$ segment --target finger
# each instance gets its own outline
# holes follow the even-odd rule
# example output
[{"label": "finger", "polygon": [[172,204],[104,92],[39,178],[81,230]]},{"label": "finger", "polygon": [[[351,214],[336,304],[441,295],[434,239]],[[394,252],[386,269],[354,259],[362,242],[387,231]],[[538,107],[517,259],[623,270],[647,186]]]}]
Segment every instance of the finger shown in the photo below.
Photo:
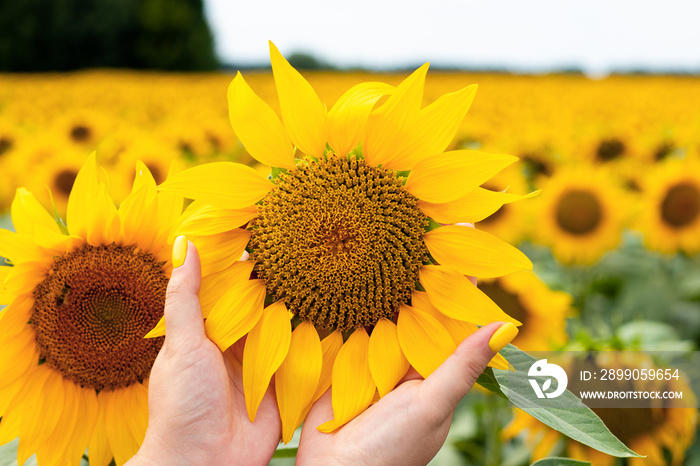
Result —
[{"label": "finger", "polygon": [[317,427],[333,419],[334,419],[332,404],[332,400],[331,389],[328,389],[314,404],[307,415],[302,428],[302,438],[307,430],[313,430],[315,434],[320,434],[320,432],[316,430]]},{"label": "finger", "polygon": [[458,403],[472,387],[495,354],[490,347],[490,343],[498,351],[515,337],[517,330],[515,326],[497,322],[486,325],[465,339],[457,348],[453,354],[426,379],[422,386],[422,393],[441,413],[451,413],[456,407]]},{"label": "finger", "polygon": [[198,293],[201,280],[201,269],[199,256],[195,245],[187,240],[184,236],[176,237],[173,247],[173,264],[174,268],[167,288],[165,306],[166,341],[173,342],[205,338],[203,321]]},{"label": "finger", "polygon": [[400,385],[405,382],[413,380],[421,380],[424,378],[412,367],[410,367],[408,371],[405,375],[399,382],[397,385]]}]

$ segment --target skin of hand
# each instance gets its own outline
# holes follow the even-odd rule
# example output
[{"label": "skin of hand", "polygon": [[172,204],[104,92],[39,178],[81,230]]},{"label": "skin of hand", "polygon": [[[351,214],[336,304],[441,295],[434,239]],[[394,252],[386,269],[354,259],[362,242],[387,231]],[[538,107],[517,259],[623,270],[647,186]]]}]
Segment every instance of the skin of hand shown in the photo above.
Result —
[{"label": "skin of hand", "polygon": [[199,256],[193,243],[188,242],[185,263],[174,269],[167,290],[165,305],[166,336],[163,346],[154,363],[149,381],[149,423],[144,441],[137,455],[129,461],[128,465],[229,465],[234,464],[267,465],[280,441],[281,425],[274,395],[274,387],[269,388],[259,408],[255,423],[249,422],[244,398],[240,360],[243,346],[241,341],[222,354],[218,347],[206,337],[198,294],[201,278]]},{"label": "skin of hand", "polygon": [[445,442],[457,404],[472,387],[495,353],[489,349],[489,339],[503,323],[492,323],[481,328],[463,341],[452,355],[425,380],[412,368],[397,387],[360,415],[333,433],[325,434],[315,428],[333,418],[330,390],[317,401],[310,411],[303,426],[297,458],[297,465],[375,465],[425,465],[434,457]]}]

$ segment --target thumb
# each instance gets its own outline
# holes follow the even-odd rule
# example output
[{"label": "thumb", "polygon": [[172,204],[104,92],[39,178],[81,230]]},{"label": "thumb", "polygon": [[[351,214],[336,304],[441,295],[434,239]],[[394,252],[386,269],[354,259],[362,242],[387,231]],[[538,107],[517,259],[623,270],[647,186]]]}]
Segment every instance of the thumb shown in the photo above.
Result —
[{"label": "thumb", "polygon": [[205,338],[204,327],[200,303],[198,294],[201,280],[201,269],[199,256],[195,245],[183,236],[179,236],[174,240],[172,258],[174,268],[167,288],[164,313],[164,317],[166,329],[166,342],[178,343],[190,340],[196,341]]},{"label": "thumb", "polygon": [[484,326],[466,338],[457,348],[453,354],[426,379],[423,384],[423,393],[428,400],[442,412],[449,413],[453,412],[459,402],[471,388],[497,352],[514,339],[518,332],[517,327],[510,323],[495,322]]}]

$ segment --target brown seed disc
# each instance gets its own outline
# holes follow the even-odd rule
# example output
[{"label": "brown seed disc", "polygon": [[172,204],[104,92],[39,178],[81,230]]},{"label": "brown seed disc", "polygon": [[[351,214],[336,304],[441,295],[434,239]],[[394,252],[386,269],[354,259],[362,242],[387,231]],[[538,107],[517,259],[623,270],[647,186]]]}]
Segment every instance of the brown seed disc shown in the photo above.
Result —
[{"label": "brown seed disc", "polygon": [[602,140],[599,145],[596,152],[596,159],[601,162],[607,162],[621,158],[625,154],[626,148],[625,143],[616,138]]},{"label": "brown seed disc", "polygon": [[567,191],[561,195],[556,208],[556,219],[557,223],[562,230],[573,235],[585,235],[594,232],[603,219],[603,213],[601,204],[597,197],[592,192],[585,190],[573,189]]},{"label": "brown seed disc", "polygon": [[0,155],[4,155],[3,154],[11,149],[13,145],[13,140],[7,137],[4,137],[0,136]]},{"label": "brown seed disc", "polygon": [[70,195],[73,185],[77,176],[77,171],[72,169],[63,169],[54,176],[54,185],[56,190],[60,192],[66,196]]},{"label": "brown seed disc", "polygon": [[77,125],[71,128],[70,135],[71,139],[77,142],[85,142],[91,139],[92,134],[92,130],[88,127],[84,125]]},{"label": "brown seed disc", "polygon": [[144,335],[153,328],[162,316],[168,279],[160,263],[150,254],[139,251],[135,246],[124,247],[113,244],[99,247],[87,245],[56,260],[47,277],[34,291],[35,302],[32,310],[31,323],[35,330],[40,356],[47,364],[81,386],[99,390],[125,387],[147,378],[164,338],[144,339]]},{"label": "brown seed disc", "polygon": [[700,213],[700,191],[694,184],[688,183],[679,183],[668,190],[661,204],[661,216],[664,222],[670,226],[676,228],[682,228],[694,222]]},{"label": "brown seed disc", "polygon": [[403,189],[403,182],[393,171],[366,165],[364,161],[353,156],[338,157],[331,154],[326,160],[304,162],[295,169],[279,177],[277,185],[259,206],[257,219],[253,222],[251,243],[258,276],[265,280],[268,293],[276,299],[284,299],[290,311],[322,328],[348,330],[356,327],[374,325],[382,317],[392,318],[400,304],[409,302],[418,278],[418,270],[429,257],[422,238],[428,220],[418,207],[416,198]]}]

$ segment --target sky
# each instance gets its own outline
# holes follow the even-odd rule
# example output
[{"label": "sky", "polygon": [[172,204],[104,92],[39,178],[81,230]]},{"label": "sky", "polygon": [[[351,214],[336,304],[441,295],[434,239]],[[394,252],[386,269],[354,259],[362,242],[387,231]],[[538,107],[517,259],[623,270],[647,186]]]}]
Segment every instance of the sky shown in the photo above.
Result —
[{"label": "sky", "polygon": [[692,0],[639,1],[617,0],[443,0],[423,1],[357,0],[340,2],[331,0],[266,0],[261,1],[205,0],[206,10],[215,38],[218,53],[223,62],[244,65],[269,63],[268,40],[272,40],[284,55],[304,51],[335,65],[345,67],[361,66],[382,69],[413,66],[427,61],[434,65],[474,67],[504,67],[518,71],[545,71],[550,69],[577,67],[593,75],[626,68],[661,69],[700,71],[700,2]]}]

